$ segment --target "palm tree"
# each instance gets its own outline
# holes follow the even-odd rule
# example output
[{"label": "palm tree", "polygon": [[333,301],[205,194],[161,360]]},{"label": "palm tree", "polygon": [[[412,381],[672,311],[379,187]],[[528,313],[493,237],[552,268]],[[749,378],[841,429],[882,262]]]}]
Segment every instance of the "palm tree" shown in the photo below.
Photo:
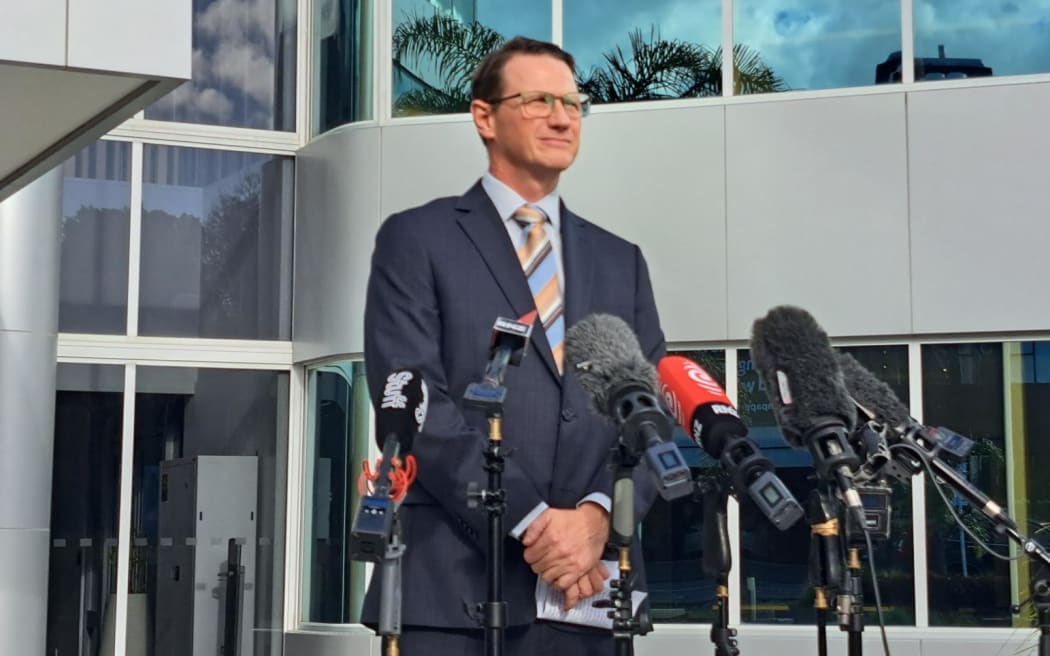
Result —
[{"label": "palm tree", "polygon": [[[465,24],[452,17],[435,14],[429,17],[414,16],[398,26],[393,35],[393,57],[396,71],[414,80],[420,87],[402,94],[395,101],[395,109],[401,114],[424,114],[469,112],[471,76],[483,58],[504,43],[505,38],[494,30],[477,22]],[[438,78],[436,83],[427,81],[420,70],[428,59]]]},{"label": "palm tree", "polygon": [[[467,112],[470,104],[470,81],[474,70],[486,54],[499,47],[506,39],[498,32],[477,22],[466,24],[452,17],[435,14],[427,17],[413,16],[399,25],[393,34],[393,60],[398,73],[415,81],[417,88],[400,95],[395,102],[395,110],[401,115]],[[722,95],[722,50],[682,41],[662,39],[654,27],[646,38],[638,28],[629,35],[629,54],[618,46],[604,55],[604,64],[591,69],[586,78],[578,79],[581,90],[591,95],[595,102],[603,103]],[[759,93],[785,90],[786,84],[763,62],[758,52],[740,44],[733,47],[736,93]]]}]

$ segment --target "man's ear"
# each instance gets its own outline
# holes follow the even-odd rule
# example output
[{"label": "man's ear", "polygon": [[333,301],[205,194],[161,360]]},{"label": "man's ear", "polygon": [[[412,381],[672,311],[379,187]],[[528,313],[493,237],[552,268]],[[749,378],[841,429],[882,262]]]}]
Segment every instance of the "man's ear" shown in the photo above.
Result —
[{"label": "man's ear", "polygon": [[474,123],[480,137],[485,141],[494,138],[494,134],[493,115],[494,107],[488,103],[478,99],[471,101],[470,109]]}]

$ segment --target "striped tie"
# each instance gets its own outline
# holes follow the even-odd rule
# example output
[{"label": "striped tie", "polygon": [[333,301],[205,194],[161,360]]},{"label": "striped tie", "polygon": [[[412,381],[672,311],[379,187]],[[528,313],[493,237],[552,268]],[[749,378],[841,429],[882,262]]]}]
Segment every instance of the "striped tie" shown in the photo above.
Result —
[{"label": "striped tie", "polygon": [[563,300],[559,285],[557,263],[552,244],[545,228],[549,218],[540,210],[528,205],[524,205],[514,212],[513,218],[523,229],[523,243],[517,250],[518,257],[528,281],[542,325],[559,371],[562,372],[564,331]]}]

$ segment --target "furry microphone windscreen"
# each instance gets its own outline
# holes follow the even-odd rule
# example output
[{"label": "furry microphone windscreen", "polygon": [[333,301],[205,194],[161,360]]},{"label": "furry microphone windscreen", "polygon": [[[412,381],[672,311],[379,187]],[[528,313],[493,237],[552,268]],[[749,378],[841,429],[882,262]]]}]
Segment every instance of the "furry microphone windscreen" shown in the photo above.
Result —
[{"label": "furry microphone windscreen", "polygon": [[635,333],[621,318],[607,314],[591,314],[567,329],[564,352],[566,371],[572,372],[590,397],[595,408],[602,414],[613,415],[610,403],[615,391],[627,385],[640,386],[654,395],[657,388],[656,369],[643,355]]},{"label": "furry microphone windscreen", "polygon": [[786,438],[796,446],[799,438],[812,428],[818,419],[833,416],[840,417],[850,431],[854,425],[855,409],[846,390],[843,378],[827,335],[810,314],[803,309],[791,306],[779,306],[770,310],[766,316],[755,321],[752,328],[751,349],[752,360],[766,386],[766,391]]},{"label": "furry microphone windscreen", "polygon": [[911,423],[910,411],[897,397],[890,386],[879,379],[850,355],[841,352],[836,354],[839,366],[843,374],[847,391],[857,403],[875,415],[875,419],[895,427]]}]

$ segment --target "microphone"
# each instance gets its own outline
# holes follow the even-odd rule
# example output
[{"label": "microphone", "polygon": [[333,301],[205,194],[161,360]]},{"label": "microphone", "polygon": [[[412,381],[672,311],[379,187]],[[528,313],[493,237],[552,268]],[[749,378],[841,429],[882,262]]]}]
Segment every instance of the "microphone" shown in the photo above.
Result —
[{"label": "microphone", "polygon": [[464,394],[464,406],[485,411],[491,414],[500,412],[508,391],[502,382],[508,365],[518,366],[526,353],[528,341],[538,312],[533,310],[516,320],[498,317],[494,323],[490,349],[490,357],[481,382],[469,384]]},{"label": "microphone", "polygon": [[608,314],[593,314],[573,325],[566,333],[564,354],[567,370],[574,371],[579,382],[589,396],[594,407],[599,413],[612,418],[621,428],[620,443],[633,458],[644,457],[658,484],[661,496],[669,501],[692,492],[691,473],[676,445],[671,439],[673,428],[672,420],[663,410],[656,395],[657,379],[655,368],[643,355],[635,334],[622,319]]},{"label": "microphone", "polygon": [[382,449],[382,458],[371,493],[363,496],[351,530],[350,541],[351,560],[381,562],[384,556],[393,524],[395,510],[411,482],[400,468],[400,459],[411,451],[415,435],[422,430],[428,408],[428,391],[421,373],[413,368],[391,372],[386,378],[382,395],[377,403],[376,416],[377,440]]},{"label": "microphone", "polygon": [[[899,480],[906,481],[912,476],[923,471],[923,461],[919,458],[923,455],[933,471],[976,508],[993,521],[1009,529],[1016,529],[1016,525],[1000,505],[971,484],[946,462],[956,465],[965,460],[973,446],[972,440],[947,428],[926,426],[911,417],[908,409],[896,396],[890,387],[848,355],[841,355],[839,360],[847,365],[843,368],[846,386],[858,406],[869,410],[874,423],[881,424],[890,436],[892,457],[884,465],[885,470]],[[896,445],[909,447],[904,450]]]},{"label": "microphone", "polygon": [[827,335],[807,311],[793,306],[779,306],[770,310],[765,317],[755,321],[752,328],[751,351],[753,362],[764,382],[777,420],[788,443],[795,448],[808,448],[819,477],[836,483],[847,507],[863,522],[862,501],[853,483],[853,472],[861,463],[848,438],[853,429],[855,408],[846,390],[844,380]]},{"label": "microphone", "polygon": [[659,363],[658,370],[663,398],[680,425],[705,452],[720,462],[731,478],[736,492],[745,490],[765,516],[782,531],[795,524],[803,515],[803,510],[788,488],[775,473],[773,463],[747,435],[747,428],[721,386],[698,364],[682,356],[666,356]]}]

